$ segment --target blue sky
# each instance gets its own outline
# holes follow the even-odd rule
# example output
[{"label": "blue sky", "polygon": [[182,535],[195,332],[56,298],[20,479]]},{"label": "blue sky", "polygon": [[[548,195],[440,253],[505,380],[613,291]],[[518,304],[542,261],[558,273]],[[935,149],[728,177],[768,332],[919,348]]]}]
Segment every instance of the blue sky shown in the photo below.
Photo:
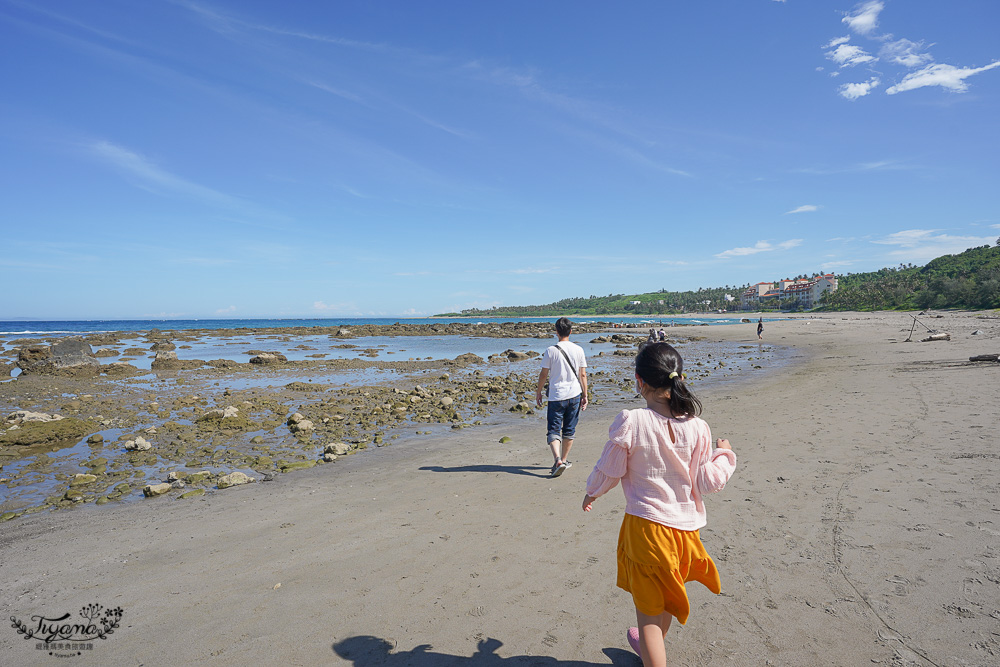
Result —
[{"label": "blue sky", "polygon": [[857,272],[933,258],[1000,238],[997,120],[1000,116],[1000,4],[994,0],[836,2],[825,0],[740,0],[691,2],[503,1],[262,2],[258,0],[0,0],[0,216],[4,239],[0,275],[6,291],[0,319],[306,316],[418,316],[473,307],[547,303],[559,298],[744,284],[821,271]]}]

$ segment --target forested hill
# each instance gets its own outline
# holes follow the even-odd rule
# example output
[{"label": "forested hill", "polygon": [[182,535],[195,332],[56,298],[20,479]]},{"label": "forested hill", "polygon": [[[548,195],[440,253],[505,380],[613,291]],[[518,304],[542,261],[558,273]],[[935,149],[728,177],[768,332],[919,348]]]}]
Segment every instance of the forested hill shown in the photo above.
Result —
[{"label": "forested hill", "polygon": [[[922,267],[904,265],[872,272],[838,276],[838,290],[825,295],[820,309],[829,311],[946,308],[990,309],[1000,307],[1000,238],[997,245],[972,248],[961,253],[939,257]],[[574,314],[595,316],[600,315],[627,314],[639,316],[738,308],[740,297],[746,286],[727,286],[682,292],[661,291],[634,295],[617,294],[564,299],[550,304],[531,306],[507,306],[488,309],[468,309],[461,312],[443,314],[455,316],[514,317],[531,316],[544,317]],[[727,294],[735,299],[731,302],[726,299]]]},{"label": "forested hill", "polygon": [[838,291],[824,295],[821,310],[839,311],[848,310],[872,310],[946,308],[986,309],[1000,308],[1000,238],[997,245],[976,247],[957,254],[938,257],[922,267],[904,266],[838,277]]},{"label": "forested hill", "polygon": [[[597,316],[601,315],[626,314],[638,316],[700,311],[723,308],[733,308],[732,303],[726,300],[727,294],[734,298],[737,305],[745,287],[727,286],[718,288],[700,289],[696,291],[676,292],[662,291],[633,295],[615,294],[604,296],[592,296],[585,298],[568,298],[549,304],[534,306],[503,306],[486,310],[472,309],[463,310],[460,315],[465,316],[510,317],[543,317],[573,314]],[[641,303],[633,305],[634,300]]]}]

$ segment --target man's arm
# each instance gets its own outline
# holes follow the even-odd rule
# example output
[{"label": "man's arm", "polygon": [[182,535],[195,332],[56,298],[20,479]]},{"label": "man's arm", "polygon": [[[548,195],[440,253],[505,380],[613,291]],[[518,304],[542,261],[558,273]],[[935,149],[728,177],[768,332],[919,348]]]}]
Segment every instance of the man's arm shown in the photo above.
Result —
[{"label": "man's arm", "polygon": [[586,368],[582,366],[579,371],[579,378],[582,389],[581,406],[581,410],[585,410],[588,404],[588,394]]},{"label": "man's arm", "polygon": [[542,394],[544,386],[549,374],[549,368],[542,368],[539,375],[536,391],[536,403],[539,408],[542,407],[543,398]]}]

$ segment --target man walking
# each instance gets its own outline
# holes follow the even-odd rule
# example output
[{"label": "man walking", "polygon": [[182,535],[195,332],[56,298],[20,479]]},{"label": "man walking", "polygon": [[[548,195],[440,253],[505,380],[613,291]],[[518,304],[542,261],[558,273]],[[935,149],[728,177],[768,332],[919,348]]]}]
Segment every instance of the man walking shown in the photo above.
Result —
[{"label": "man walking", "polygon": [[568,460],[568,455],[573,443],[579,412],[586,409],[588,401],[587,394],[586,359],[581,347],[569,341],[573,325],[565,316],[556,321],[555,326],[558,340],[557,344],[549,347],[542,358],[542,368],[539,375],[536,393],[536,404],[541,408],[543,401],[542,394],[546,381],[549,380],[547,418],[547,441],[555,458],[550,475],[558,478],[571,464]]}]

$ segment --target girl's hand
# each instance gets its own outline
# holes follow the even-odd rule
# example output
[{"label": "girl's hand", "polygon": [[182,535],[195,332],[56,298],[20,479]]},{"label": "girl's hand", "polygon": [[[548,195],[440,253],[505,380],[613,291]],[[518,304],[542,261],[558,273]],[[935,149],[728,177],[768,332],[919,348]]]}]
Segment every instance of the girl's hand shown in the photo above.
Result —
[{"label": "girl's hand", "polygon": [[582,508],[585,513],[591,511],[593,501],[597,499],[588,495],[585,495],[583,502]]},{"label": "girl's hand", "polygon": [[717,445],[716,445],[718,449],[724,449],[732,451],[732,448],[728,440],[721,438],[717,440]]}]

